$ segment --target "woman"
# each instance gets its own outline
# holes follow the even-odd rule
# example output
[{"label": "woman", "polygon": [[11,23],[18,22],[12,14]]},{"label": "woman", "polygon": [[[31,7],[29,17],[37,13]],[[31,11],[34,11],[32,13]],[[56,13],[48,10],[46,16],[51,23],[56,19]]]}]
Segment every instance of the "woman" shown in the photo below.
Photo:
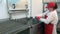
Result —
[{"label": "woman", "polygon": [[[56,9],[57,9],[57,4],[54,2],[49,2],[47,6],[45,7],[50,11],[47,11],[44,13],[38,16],[36,16],[37,20],[39,20],[43,22],[44,22],[44,34],[57,34],[57,30],[56,29],[58,21],[58,17]],[[42,18],[43,17],[45,18]]]}]

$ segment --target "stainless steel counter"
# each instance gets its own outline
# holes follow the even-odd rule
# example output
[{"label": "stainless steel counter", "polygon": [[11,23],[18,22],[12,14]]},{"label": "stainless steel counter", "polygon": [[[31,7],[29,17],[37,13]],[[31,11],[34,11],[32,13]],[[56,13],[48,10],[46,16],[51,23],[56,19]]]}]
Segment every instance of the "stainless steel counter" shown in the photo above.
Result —
[{"label": "stainless steel counter", "polygon": [[0,24],[0,34],[11,34],[15,32],[16,34],[18,31],[22,31],[26,29],[31,27],[32,25],[32,28],[35,24],[36,25],[40,23],[34,23],[36,22],[32,23],[32,20],[27,21],[26,19],[19,19],[17,20],[11,20],[5,21],[1,23]]}]

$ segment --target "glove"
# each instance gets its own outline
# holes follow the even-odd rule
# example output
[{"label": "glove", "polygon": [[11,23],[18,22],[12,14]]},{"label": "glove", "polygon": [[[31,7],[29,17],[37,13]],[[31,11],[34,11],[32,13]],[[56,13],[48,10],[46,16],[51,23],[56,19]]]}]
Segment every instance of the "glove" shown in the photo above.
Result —
[{"label": "glove", "polygon": [[41,17],[39,16],[34,17],[38,20],[40,20]]}]

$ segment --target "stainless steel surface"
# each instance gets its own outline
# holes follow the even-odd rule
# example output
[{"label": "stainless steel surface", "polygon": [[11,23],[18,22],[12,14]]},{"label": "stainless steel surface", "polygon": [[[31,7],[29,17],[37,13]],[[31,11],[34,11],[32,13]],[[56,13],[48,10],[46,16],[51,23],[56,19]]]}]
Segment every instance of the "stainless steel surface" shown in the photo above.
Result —
[{"label": "stainless steel surface", "polygon": [[[28,25],[27,24],[23,18],[23,20],[22,22],[22,18],[21,20],[16,20],[18,21],[12,20],[10,22],[10,20],[2,22],[1,24],[0,22],[0,34],[8,34],[14,32],[18,30],[21,30],[21,31],[26,28],[27,28]],[[22,28],[23,28],[24,29],[22,29]]]},{"label": "stainless steel surface", "polygon": [[[35,27],[36,27],[36,25],[38,25],[38,23],[35,23],[35,22],[33,23],[33,21],[32,20],[29,20],[28,22],[27,18],[23,18],[23,19],[17,19],[17,20],[8,20],[8,21],[4,21],[4,22],[0,23],[0,34],[13,34],[13,33],[16,33],[24,30],[28,28],[31,28],[31,30],[30,31],[35,31]],[[32,27],[32,28],[31,27]],[[34,33],[34,32],[33,33]]]},{"label": "stainless steel surface", "polygon": [[18,11],[16,12],[21,11],[26,11],[26,9],[10,9],[10,11]]}]

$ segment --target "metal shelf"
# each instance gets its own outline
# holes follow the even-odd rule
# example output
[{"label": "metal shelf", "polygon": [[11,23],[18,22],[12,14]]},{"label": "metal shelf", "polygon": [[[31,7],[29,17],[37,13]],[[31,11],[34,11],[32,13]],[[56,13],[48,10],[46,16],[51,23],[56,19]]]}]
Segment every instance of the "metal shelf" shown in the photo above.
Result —
[{"label": "metal shelf", "polygon": [[28,9],[9,9],[9,11],[26,11]]},{"label": "metal shelf", "polygon": [[60,2],[60,0],[43,0],[43,2]]},{"label": "metal shelf", "polygon": [[[49,2],[43,2],[43,4],[47,4]],[[55,2],[58,4],[60,4],[60,2]]]},{"label": "metal shelf", "polygon": [[[49,2],[44,2],[44,4],[47,4]],[[58,4],[60,4],[60,2],[55,2]]]}]

